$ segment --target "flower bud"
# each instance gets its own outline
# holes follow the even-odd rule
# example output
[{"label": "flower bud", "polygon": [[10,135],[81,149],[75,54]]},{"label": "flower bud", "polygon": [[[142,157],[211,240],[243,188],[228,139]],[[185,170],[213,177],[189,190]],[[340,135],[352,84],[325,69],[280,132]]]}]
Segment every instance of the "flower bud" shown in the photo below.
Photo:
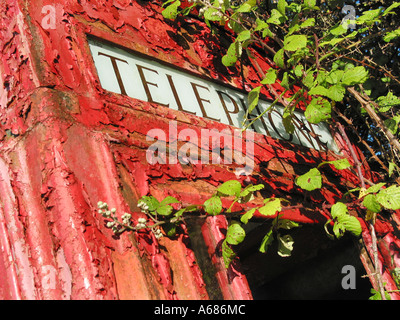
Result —
[{"label": "flower bud", "polygon": [[112,228],[115,224],[115,222],[113,221],[109,222],[105,225],[109,228]]},{"label": "flower bud", "polygon": [[140,223],[146,223],[147,220],[144,218],[139,218],[138,221]]}]

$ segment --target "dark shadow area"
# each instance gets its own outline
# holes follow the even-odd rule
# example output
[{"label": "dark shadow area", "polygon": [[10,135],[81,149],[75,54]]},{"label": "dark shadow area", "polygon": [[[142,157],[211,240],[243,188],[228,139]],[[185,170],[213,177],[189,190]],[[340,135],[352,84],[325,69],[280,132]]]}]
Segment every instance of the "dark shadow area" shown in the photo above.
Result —
[{"label": "dark shadow area", "polygon": [[[265,233],[269,228],[269,222],[248,231],[246,239],[239,248],[239,254],[243,270],[247,278],[255,300],[367,300],[371,295],[370,291],[371,285],[367,277],[363,277],[366,273],[359,257],[358,244],[352,236],[346,236],[339,240],[330,240],[326,235],[322,225],[308,225],[289,231],[294,240],[294,248],[291,257],[280,257],[277,253],[277,241],[274,242],[265,254],[259,252],[258,248]],[[342,268],[348,265],[353,266],[355,271],[355,279],[356,289],[344,289],[341,282],[349,273]]]},{"label": "dark shadow area", "polygon": [[193,251],[195,255],[198,265],[203,275],[203,279],[206,285],[206,289],[210,299],[213,300],[223,300],[223,296],[216,278],[216,269],[211,260],[210,256],[209,256],[207,247],[204,241],[203,236],[201,231],[202,223],[204,223],[204,219],[198,218],[194,218],[186,220],[186,226],[189,234],[190,240],[190,247]]}]

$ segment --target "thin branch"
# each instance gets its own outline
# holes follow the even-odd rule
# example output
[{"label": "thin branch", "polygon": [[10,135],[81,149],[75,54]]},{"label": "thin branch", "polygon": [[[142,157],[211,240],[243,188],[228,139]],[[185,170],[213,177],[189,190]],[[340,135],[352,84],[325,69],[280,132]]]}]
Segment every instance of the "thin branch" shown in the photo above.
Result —
[{"label": "thin branch", "polygon": [[353,159],[354,160],[361,186],[362,189],[366,189],[365,181],[361,170],[361,164],[358,158],[350,141],[346,133],[342,124],[338,123],[337,126],[339,130],[339,131],[346,143],[349,149],[351,155]]},{"label": "thin branch", "polygon": [[[379,289],[383,300],[386,300],[384,288],[382,278],[380,272],[380,262],[378,256],[377,239],[374,226],[372,221],[369,222],[370,231],[372,242],[372,248],[374,259],[375,274]],[[342,125],[339,122],[338,128],[343,138],[346,142],[350,151],[352,157],[354,161],[357,168],[357,171],[361,185],[361,189],[366,189],[365,182],[361,169],[361,164],[358,159],[350,141]]]},{"label": "thin branch", "polygon": [[359,101],[362,106],[367,112],[378,128],[385,134],[389,142],[396,150],[398,154],[400,151],[400,143],[396,137],[390,131],[385,125],[382,120],[373,108],[374,102],[370,100],[370,98],[365,96],[360,93],[356,91],[354,87],[348,87],[347,89],[349,93],[350,93]]},{"label": "thin branch", "polygon": [[382,299],[382,300],[386,300],[385,291],[380,271],[380,262],[378,256],[377,243],[377,239],[374,226],[371,222],[370,224],[370,228],[372,243],[372,247],[374,259],[375,275],[378,283],[379,289]]}]

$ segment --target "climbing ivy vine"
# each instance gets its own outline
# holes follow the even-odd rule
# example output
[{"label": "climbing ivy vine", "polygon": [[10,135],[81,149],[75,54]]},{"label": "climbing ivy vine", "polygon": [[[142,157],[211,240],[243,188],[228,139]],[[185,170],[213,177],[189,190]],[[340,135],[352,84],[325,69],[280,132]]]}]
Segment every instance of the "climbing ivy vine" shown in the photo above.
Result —
[{"label": "climbing ivy vine", "polygon": [[[193,15],[202,19],[213,30],[221,28],[232,37],[232,42],[220,58],[227,69],[249,60],[259,74],[260,80],[248,94],[248,109],[242,125],[247,130],[255,121],[269,112],[278,104],[284,106],[283,125],[288,133],[294,133],[294,111],[301,105],[305,105],[305,117],[311,123],[327,122],[332,124],[333,117],[352,155],[360,182],[360,186],[348,192],[357,194],[357,200],[352,203],[339,202],[325,207],[331,217],[324,226],[329,238],[340,238],[347,232],[359,237],[362,231],[359,219],[364,219],[371,229],[371,233],[375,238],[374,225],[376,216],[384,210],[400,210],[400,188],[398,182],[400,143],[397,135],[400,118],[398,111],[400,100],[390,84],[400,82],[391,72],[374,64],[374,68],[384,75],[377,80],[388,89],[382,94],[376,91],[371,84],[371,60],[367,63],[351,58],[351,53],[361,49],[369,40],[378,38],[389,46],[400,38],[400,28],[382,27],[376,35],[376,28],[394,14],[400,2],[393,2],[387,8],[381,7],[361,12],[347,20],[333,21],[326,18],[327,8],[324,16],[316,0],[292,1],[280,0],[266,6],[267,1],[195,0],[183,6],[180,0],[170,0],[163,3],[164,9],[162,13],[165,19],[173,20],[180,16]],[[245,225],[257,214],[271,217],[272,223],[260,244],[259,251],[266,253],[274,240],[278,242],[278,254],[284,257],[290,256],[294,246],[294,240],[290,233],[282,231],[300,227],[299,223],[282,218],[287,200],[280,198],[263,198],[263,205],[239,212],[232,212],[234,203],[250,203],[257,191],[263,189],[264,185],[249,185],[243,188],[239,181],[233,180],[221,184],[214,194],[202,204],[183,207],[179,200],[170,196],[159,202],[154,196],[143,196],[138,204],[145,216],[134,223],[129,214],[124,214],[121,221],[113,208],[109,209],[106,203],[98,202],[99,212],[108,220],[107,224],[117,235],[127,231],[139,232],[150,229],[158,240],[162,236],[174,237],[181,223],[194,216],[203,217],[225,215],[230,223],[222,247],[222,255],[227,269],[236,256],[234,248],[246,238]],[[346,114],[346,101],[358,102],[358,110],[369,126],[380,133],[381,144],[389,156],[383,159],[379,155],[385,152],[374,152],[367,142],[363,141],[372,157],[377,159],[392,179],[378,184],[367,183],[361,172],[360,165],[340,120],[351,126],[351,122]],[[323,188],[320,167],[332,164],[338,171],[353,167],[346,158],[322,163],[296,179],[296,184],[306,192]],[[269,90],[275,101],[262,114],[254,114],[263,89]],[[259,66],[255,52],[265,51],[265,57],[270,59],[271,68],[264,70]],[[365,216],[357,218],[349,214],[349,206],[357,206],[365,211]],[[379,291],[374,291],[374,298],[387,298],[382,281],[378,276]],[[274,85],[279,82],[284,92],[278,93]],[[223,206],[223,198],[232,201],[227,208]]]}]

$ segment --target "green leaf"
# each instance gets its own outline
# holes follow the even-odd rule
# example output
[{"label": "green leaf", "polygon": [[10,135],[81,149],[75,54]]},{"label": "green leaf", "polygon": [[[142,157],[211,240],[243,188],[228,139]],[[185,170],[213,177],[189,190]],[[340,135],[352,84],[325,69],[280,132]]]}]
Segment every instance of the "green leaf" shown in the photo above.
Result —
[{"label": "green leaf", "polygon": [[281,81],[281,86],[286,89],[290,89],[289,80],[288,73],[286,72],[285,71]]},{"label": "green leaf", "polygon": [[386,96],[381,96],[376,99],[376,101],[378,104],[380,108],[379,109],[380,112],[385,112],[389,111],[392,107],[400,105],[400,99],[396,96],[395,96],[390,90]]},{"label": "green leaf", "polygon": [[[369,296],[369,300],[382,300],[382,297],[380,292],[372,288],[371,288],[370,292],[372,293],[370,294],[374,294],[370,297]],[[384,291],[384,293],[386,300],[391,300],[390,294],[386,291]]]},{"label": "green leaf", "polygon": [[156,210],[157,213],[164,216],[169,216],[171,213],[172,215],[173,207],[169,205],[160,205]]},{"label": "green leaf", "polygon": [[265,75],[265,77],[261,82],[261,84],[267,85],[268,84],[274,84],[276,82],[277,78],[277,70],[272,68],[270,68]]},{"label": "green leaf", "polygon": [[320,95],[327,96],[328,94],[328,89],[322,86],[319,85],[313,88],[308,92],[310,96],[311,95]]},{"label": "green leaf", "polygon": [[341,83],[342,78],[344,74],[344,70],[333,70],[327,75],[326,79],[328,83],[333,84],[337,84]]},{"label": "green leaf", "polygon": [[342,159],[335,160],[331,161],[327,161],[323,162],[322,163],[318,165],[318,168],[326,164],[328,164],[332,165],[338,170],[342,170],[347,169],[351,167],[351,165],[348,160],[349,159],[344,158]]},{"label": "green leaf", "polygon": [[327,97],[335,101],[339,102],[343,100],[346,89],[341,85],[332,85],[327,91]]},{"label": "green leaf", "polygon": [[337,170],[342,170],[347,169],[351,167],[351,165],[348,160],[349,159],[343,158],[345,159],[340,159],[333,161],[329,161],[329,163],[333,165]]},{"label": "green leaf", "polygon": [[293,115],[287,112],[283,114],[282,122],[287,133],[292,134],[294,133],[295,129],[295,127],[293,123]]},{"label": "green leaf", "polygon": [[400,187],[395,185],[394,185],[384,189],[380,190],[380,192],[376,194],[377,201],[384,207],[387,209],[396,210],[400,209]]},{"label": "green leaf", "polygon": [[315,26],[315,20],[314,18],[310,18],[306,20],[300,25],[300,28],[306,28]]},{"label": "green leaf", "polygon": [[272,9],[271,11],[271,15],[269,19],[266,21],[269,23],[279,25],[283,22],[285,21],[285,17],[277,10],[276,9]]},{"label": "green leaf", "polygon": [[286,12],[286,7],[288,6],[287,2],[284,0],[279,0],[278,3],[277,8],[280,13],[284,16],[286,16],[285,10]]},{"label": "green leaf", "polygon": [[281,200],[276,198],[269,198],[264,200],[265,205],[257,209],[260,213],[261,214],[265,216],[272,216],[281,211],[282,207],[281,206]]},{"label": "green leaf", "polygon": [[307,36],[305,35],[292,35],[284,38],[284,49],[288,51],[295,51],[302,48],[305,48],[307,44]]},{"label": "green leaf", "polygon": [[256,21],[256,29],[255,27],[254,31],[260,31],[264,29],[269,27],[268,23],[265,21],[261,19],[257,18]]},{"label": "green leaf", "polygon": [[347,206],[344,203],[338,202],[332,206],[331,210],[331,214],[334,220],[336,220],[333,230],[337,238],[339,238],[343,235],[344,231],[348,231],[357,236],[361,234],[362,230],[361,225],[358,219],[348,214]]},{"label": "green leaf", "polygon": [[396,169],[397,165],[393,162],[389,162],[389,176],[390,178],[393,174],[395,169]]},{"label": "green leaf", "polygon": [[230,264],[232,261],[236,256],[235,252],[234,252],[225,239],[222,244],[222,255],[224,262],[225,268],[228,268]]},{"label": "green leaf", "polygon": [[273,232],[272,228],[271,228],[264,237],[261,243],[259,250],[261,253],[265,253],[270,245],[271,245],[274,239]]},{"label": "green leaf", "polygon": [[250,4],[246,3],[242,4],[236,11],[236,12],[247,13],[245,12],[250,12],[252,8],[252,6]]},{"label": "green leaf", "polygon": [[265,21],[258,18],[256,20],[256,29],[255,27],[254,31],[262,31],[262,35],[264,38],[267,37],[272,37],[273,35],[270,29],[269,28],[269,24]]},{"label": "green leaf", "polygon": [[296,184],[303,189],[308,191],[312,191],[316,189],[318,189],[322,187],[322,178],[321,174],[319,170],[315,168],[311,169],[307,173],[300,176],[296,179]]},{"label": "green leaf", "polygon": [[264,38],[268,37],[272,38],[273,36],[273,35],[272,31],[268,28],[264,28],[262,33],[262,37]]},{"label": "green leaf", "polygon": [[329,232],[328,227],[332,221],[333,220],[328,220],[324,225],[324,229],[326,233],[331,240],[334,240],[334,236]]},{"label": "green leaf", "polygon": [[375,195],[374,194],[370,194],[364,197],[363,204],[368,210],[373,212],[375,213],[379,213],[381,210],[381,206],[377,200]]},{"label": "green leaf", "polygon": [[289,230],[293,228],[301,226],[298,224],[300,223],[295,222],[291,220],[285,219],[279,219],[277,226],[277,229],[282,229]]},{"label": "green leaf", "polygon": [[343,203],[342,202],[338,202],[332,206],[331,210],[331,214],[334,219],[338,218],[339,217],[347,214],[348,212],[347,206]]},{"label": "green leaf", "polygon": [[251,185],[246,186],[244,190],[240,192],[240,195],[238,196],[245,198],[243,197],[247,197],[250,193],[251,194],[256,191],[260,190],[264,188],[264,185],[260,184],[256,185]]},{"label": "green leaf", "polygon": [[252,114],[251,113],[258,104],[259,100],[260,90],[261,92],[261,86],[260,86],[251,90],[248,95],[248,114]]},{"label": "green leaf", "polygon": [[217,191],[225,196],[234,196],[239,197],[239,196],[241,189],[241,184],[239,181],[235,180],[229,180],[224,183],[217,188]]},{"label": "green leaf", "polygon": [[237,47],[238,45],[238,43],[237,42],[233,42],[229,47],[226,54],[222,58],[222,63],[226,66],[228,67],[233,65],[237,62],[238,58],[240,55]]},{"label": "green leaf", "polygon": [[304,67],[300,64],[296,66],[294,71],[295,75],[299,78],[303,77]]},{"label": "green leaf", "polygon": [[158,200],[152,196],[143,196],[141,199],[141,201],[145,203],[149,208],[149,211],[155,211],[160,204]]},{"label": "green leaf", "polygon": [[174,237],[176,234],[176,224],[172,223],[166,223],[162,225],[162,227],[164,231],[168,237]]},{"label": "green leaf", "polygon": [[251,31],[249,30],[245,30],[241,32],[240,32],[237,37],[236,41],[244,42],[245,41],[250,39],[251,37]]},{"label": "green leaf", "polygon": [[222,17],[222,16],[219,11],[219,10],[213,7],[210,7],[206,9],[204,13],[204,17],[206,20],[213,21],[221,21]]},{"label": "green leaf", "polygon": [[304,5],[310,8],[312,8],[316,6],[316,0],[304,0]]},{"label": "green leaf", "polygon": [[345,230],[349,232],[358,237],[359,236],[361,235],[362,229],[361,225],[359,221],[356,217],[345,214],[347,215],[340,216],[338,219],[338,223],[342,224],[344,226]]},{"label": "green leaf", "polygon": [[316,79],[315,80],[316,83],[322,85],[320,84],[325,84],[325,83],[327,79],[327,77],[329,73],[326,71],[322,69],[318,70]]},{"label": "green leaf", "polygon": [[293,239],[290,235],[282,235],[278,234],[278,254],[282,257],[287,257],[291,256],[291,253],[293,249],[294,240]]},{"label": "green leaf", "polygon": [[279,50],[278,50],[274,56],[274,63],[280,68],[285,68],[284,55],[284,49],[282,48]]},{"label": "green leaf", "polygon": [[335,36],[337,36],[347,33],[348,29],[344,26],[342,25],[344,24],[339,24],[338,26],[334,27],[330,30],[330,33]]},{"label": "green leaf", "polygon": [[183,209],[178,210],[174,215],[175,218],[174,218],[169,221],[174,222],[175,222],[179,220],[184,213],[186,212],[186,208],[181,208]]},{"label": "green leaf", "polygon": [[369,24],[375,21],[380,15],[383,9],[379,8],[378,9],[372,10],[367,11],[362,14],[356,21],[357,24],[361,24],[365,23]]},{"label": "green leaf", "polygon": [[362,66],[357,66],[357,67],[346,70],[342,78],[342,84],[346,86],[352,86],[356,84],[360,84],[365,82],[368,78],[368,71]]},{"label": "green leaf", "polygon": [[175,203],[179,203],[179,202],[176,198],[171,196],[167,196],[167,197],[163,199],[160,203],[160,205],[165,205]]},{"label": "green leaf", "polygon": [[250,12],[252,8],[256,6],[257,4],[257,2],[253,0],[249,0],[242,4],[236,11],[236,12],[247,13],[245,12]]},{"label": "green leaf", "polygon": [[313,98],[309,105],[308,105],[304,114],[307,120],[311,123],[316,124],[322,121],[324,121],[331,118],[331,104],[326,99],[319,97],[315,97],[317,98]]},{"label": "green leaf", "polygon": [[248,222],[253,216],[256,210],[256,208],[253,208],[251,209],[241,216],[241,219],[240,219],[242,223],[247,224]]},{"label": "green leaf", "polygon": [[241,203],[243,203],[251,201],[254,197],[253,193],[256,191],[263,189],[264,187],[264,186],[260,184],[258,185],[248,185],[244,190],[240,192],[239,198],[240,198],[238,202]]},{"label": "green leaf", "polygon": [[162,14],[165,19],[168,19],[175,20],[177,16],[178,12],[178,8],[181,4],[182,3],[178,0],[177,0],[162,11]]},{"label": "green leaf", "polygon": [[205,212],[211,215],[218,215],[222,210],[222,202],[219,196],[214,196],[204,202],[204,208]]},{"label": "green leaf", "polygon": [[395,2],[391,5],[384,11],[383,16],[385,16],[391,13],[395,13],[393,12],[392,11],[392,10],[400,6],[400,2]]},{"label": "green leaf", "polygon": [[343,236],[346,231],[346,229],[344,225],[338,222],[336,222],[333,227],[333,232],[337,239],[339,239]]},{"label": "green leaf", "polygon": [[244,240],[246,233],[245,235],[245,230],[242,228],[238,222],[234,222],[229,226],[227,230],[226,239],[227,243],[228,243],[232,245],[236,245],[240,243]]},{"label": "green leaf", "polygon": [[400,28],[398,29],[393,31],[387,32],[385,36],[384,35],[383,39],[385,42],[390,42],[395,39],[399,37],[400,37]]},{"label": "green leaf", "polygon": [[366,194],[376,193],[379,192],[382,187],[386,185],[386,183],[380,183],[376,184],[370,187],[366,190]]},{"label": "green leaf", "polygon": [[314,72],[307,70],[306,76],[304,77],[302,81],[305,86],[310,89],[311,88],[314,86]]},{"label": "green leaf", "polygon": [[397,132],[399,128],[400,118],[400,116],[395,116],[392,118],[386,119],[384,122],[385,126],[395,135]]}]

